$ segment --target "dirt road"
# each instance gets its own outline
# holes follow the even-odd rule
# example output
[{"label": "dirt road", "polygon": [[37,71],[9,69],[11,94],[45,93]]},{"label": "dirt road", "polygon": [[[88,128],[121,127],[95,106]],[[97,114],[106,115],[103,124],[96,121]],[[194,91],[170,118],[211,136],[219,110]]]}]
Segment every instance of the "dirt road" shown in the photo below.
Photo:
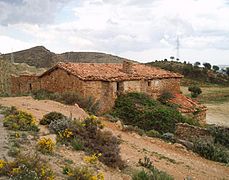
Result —
[{"label": "dirt road", "polygon": [[[124,132],[119,129],[116,124],[106,121],[102,121],[105,125],[106,129],[112,131],[115,135],[120,136],[123,142],[121,145],[121,155],[124,160],[132,167],[137,167],[138,162],[139,158],[144,158],[144,156],[148,156],[152,160],[154,165],[159,169],[165,171],[169,174],[173,175],[175,179],[181,180],[187,177],[192,177],[192,179],[204,180],[223,179],[229,179],[229,168],[222,164],[204,159],[190,151],[188,151],[182,146],[178,144],[170,144],[156,138],[142,137],[136,134]],[[81,109],[75,107],[67,106],[51,101],[36,101],[29,97],[18,97],[16,98],[6,98],[0,99],[0,104],[5,105],[11,106],[13,105],[21,109],[27,110],[32,113],[39,119],[41,116],[49,111],[58,111],[63,113],[67,115],[69,114],[69,108],[71,108],[72,113],[74,117],[83,117],[87,114]],[[123,179],[117,177],[116,180]]]},{"label": "dirt road", "polygon": [[223,102],[225,103],[217,104],[205,104],[207,107],[208,108],[206,120],[207,120],[207,123],[212,124],[214,124],[221,125],[229,127],[229,102]]}]

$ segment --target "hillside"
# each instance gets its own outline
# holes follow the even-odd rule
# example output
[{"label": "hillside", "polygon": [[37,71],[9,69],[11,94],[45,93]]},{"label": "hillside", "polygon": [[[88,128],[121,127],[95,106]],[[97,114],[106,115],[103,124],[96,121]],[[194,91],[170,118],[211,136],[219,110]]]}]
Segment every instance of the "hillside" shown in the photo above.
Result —
[{"label": "hillside", "polygon": [[210,68],[201,67],[193,65],[189,63],[183,62],[185,63],[180,62],[170,61],[164,60],[160,61],[155,61],[147,63],[145,64],[147,65],[159,67],[163,69],[171,71],[182,74],[185,77],[182,82],[184,84],[183,85],[187,86],[194,83],[195,84],[200,84],[198,85],[207,84],[213,84],[224,85],[228,86],[229,84],[229,76],[228,76],[225,74],[224,74],[217,72]]},{"label": "hillside", "polygon": [[[50,67],[56,63],[61,61],[64,62],[70,62],[91,63],[118,63],[123,62],[124,58],[108,54],[95,52],[67,52],[60,54],[56,54],[50,51],[44,47],[42,46],[37,46],[32,48],[16,52],[13,52],[14,62],[19,63],[25,63],[31,66],[34,66],[40,68],[45,68]],[[9,54],[5,54],[1,55],[7,60],[11,60],[11,53],[7,53]]]},{"label": "hillside", "polygon": [[[143,159],[145,156],[149,157],[155,167],[162,171],[164,171],[171,175],[176,179],[195,179],[208,180],[210,176],[213,179],[229,179],[229,170],[226,165],[205,159],[196,154],[179,144],[168,143],[158,138],[153,138],[145,136],[141,136],[132,132],[123,131],[117,123],[110,122],[103,117],[101,120],[104,126],[104,130],[112,132],[112,134],[120,138],[120,154],[122,158],[126,163],[127,167],[121,170],[108,167],[100,162],[96,162],[95,164],[90,164],[84,161],[84,157],[88,154],[81,150],[76,150],[68,146],[58,144],[55,149],[53,154],[43,154],[41,157],[48,160],[49,168],[53,168],[55,179],[67,179],[66,175],[63,174],[64,167],[73,166],[86,166],[104,173],[105,180],[130,180],[133,173],[143,168],[138,165],[139,158]],[[9,136],[15,141],[21,141],[19,149],[24,153],[34,154],[32,153],[42,154],[35,150],[36,145],[36,141],[43,137],[56,139],[56,135],[52,134],[49,130],[47,126],[43,126],[38,124],[39,120],[46,114],[49,112],[54,111],[60,112],[67,116],[70,114],[70,108],[73,117],[75,118],[84,117],[86,114],[83,110],[76,106],[68,106],[55,102],[47,100],[42,100],[38,101],[33,99],[30,97],[11,97],[9,98],[4,98],[0,99],[0,104],[9,107],[13,105],[19,109],[31,113],[35,116],[38,125],[40,129],[35,138],[33,137],[31,133],[24,131],[23,134],[28,133],[27,139],[23,136],[13,139],[13,135]],[[0,125],[1,134],[0,139],[7,141],[2,143],[0,147],[6,151],[7,151],[13,147],[3,148],[7,145],[12,146],[8,141],[11,141],[7,137],[9,131]],[[18,135],[22,133],[17,130]],[[1,116],[0,118],[0,124],[2,121]],[[12,135],[15,131],[11,131]]]}]

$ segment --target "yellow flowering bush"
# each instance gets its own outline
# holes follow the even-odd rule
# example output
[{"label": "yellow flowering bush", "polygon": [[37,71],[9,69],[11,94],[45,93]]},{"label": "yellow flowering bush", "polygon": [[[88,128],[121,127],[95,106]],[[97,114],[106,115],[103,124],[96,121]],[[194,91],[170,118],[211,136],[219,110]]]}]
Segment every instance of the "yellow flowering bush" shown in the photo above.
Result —
[{"label": "yellow flowering bush", "polygon": [[72,137],[73,136],[73,132],[71,130],[67,129],[66,129],[62,132],[60,132],[58,133],[61,138],[67,138],[67,139]]},{"label": "yellow flowering bush", "polygon": [[13,113],[15,114],[10,114],[5,117],[3,125],[9,129],[12,130],[29,131],[37,131],[39,130],[36,124],[36,120],[34,116],[31,114],[24,111],[17,111]]},{"label": "yellow flowering bush", "polygon": [[2,169],[6,164],[6,162],[4,160],[0,159],[0,169]]},{"label": "yellow flowering bush", "polygon": [[84,160],[86,163],[95,164],[98,162],[98,158],[103,154],[100,153],[98,154],[94,154],[90,156],[86,156],[85,155]]},{"label": "yellow flowering bush", "polygon": [[51,138],[46,138],[44,137],[42,138],[38,141],[37,146],[38,150],[45,154],[48,153],[52,153],[54,149],[55,145],[55,144]]},{"label": "yellow flowering bush", "polygon": [[11,179],[23,179],[28,180],[32,179],[47,180],[54,180],[54,175],[53,171],[49,168],[49,166],[46,162],[36,155],[19,155],[14,161],[10,162],[5,162],[4,160],[0,160],[0,170],[0,176],[7,176]]},{"label": "yellow flowering bush", "polygon": [[96,173],[94,170],[85,166],[76,167],[74,168],[67,166],[66,165],[63,169],[63,174],[66,174],[67,175],[69,180],[81,179],[86,180],[104,180],[104,174],[101,172]]}]

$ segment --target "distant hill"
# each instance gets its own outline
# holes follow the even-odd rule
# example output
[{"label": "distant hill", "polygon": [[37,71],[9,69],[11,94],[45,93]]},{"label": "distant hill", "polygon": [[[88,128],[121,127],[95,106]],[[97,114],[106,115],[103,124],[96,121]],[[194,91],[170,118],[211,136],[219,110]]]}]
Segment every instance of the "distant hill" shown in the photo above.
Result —
[{"label": "distant hill", "polygon": [[[20,51],[14,52],[13,51],[14,62],[17,63],[25,63],[31,66],[34,66],[40,68],[46,68],[50,67],[58,62],[69,62],[88,63],[120,63],[124,61],[122,60],[126,60],[126,59],[116,56],[108,54],[95,52],[67,52],[60,54],[56,54],[50,51],[44,47],[42,46],[37,46],[32,48]],[[7,53],[9,54],[4,54],[2,55],[4,59],[9,60],[11,59],[11,54],[13,53]]]},{"label": "distant hill", "polygon": [[[195,66],[189,63],[185,63],[173,61],[169,61],[164,60],[160,61],[155,61],[147,63],[145,64],[147,65],[159,67],[163,69],[171,71],[182,74],[185,78],[183,79],[186,80],[185,83],[189,83],[193,84],[194,81],[196,81],[204,83],[208,83],[224,85],[229,85],[229,76],[225,74],[218,72],[215,71],[211,69],[207,69],[203,67],[201,67]],[[187,79],[191,80],[193,81],[188,82]]]}]

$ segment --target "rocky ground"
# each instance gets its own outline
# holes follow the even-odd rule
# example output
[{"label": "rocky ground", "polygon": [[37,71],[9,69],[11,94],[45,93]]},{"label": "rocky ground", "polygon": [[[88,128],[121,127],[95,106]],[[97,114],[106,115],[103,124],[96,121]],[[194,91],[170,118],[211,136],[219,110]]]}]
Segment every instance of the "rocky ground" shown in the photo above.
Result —
[{"label": "rocky ground", "polygon": [[[116,135],[120,137],[122,141],[121,148],[121,153],[122,159],[126,161],[130,168],[128,168],[123,172],[108,168],[101,164],[100,168],[105,174],[105,179],[113,180],[130,179],[130,176],[126,175],[130,173],[131,169],[137,168],[138,160],[146,156],[150,157],[154,165],[159,169],[165,171],[176,179],[183,179],[189,177],[193,179],[209,180],[210,179],[229,179],[229,168],[223,164],[204,159],[190,151],[186,150],[186,148],[179,144],[170,144],[156,138],[143,137],[133,133],[122,131],[120,127],[117,124],[102,120],[106,129],[111,131]],[[18,97],[14,98],[4,98],[0,99],[0,104],[6,106],[15,106],[20,109],[30,112],[39,120],[42,116],[48,112],[55,111],[60,112],[68,116],[71,114],[76,118],[83,118],[87,116],[85,112],[77,106],[67,106],[56,102],[43,100],[41,101],[34,100],[30,97]],[[71,160],[75,165],[83,160],[84,152],[77,152],[65,147],[59,147],[55,157],[50,158],[52,166],[61,173],[59,165],[63,164],[63,160]],[[1,146],[5,143],[3,140],[6,136],[4,128],[1,125],[0,130],[1,142],[0,150],[3,151]],[[46,134],[46,129],[42,128],[40,134],[41,136]]]}]

